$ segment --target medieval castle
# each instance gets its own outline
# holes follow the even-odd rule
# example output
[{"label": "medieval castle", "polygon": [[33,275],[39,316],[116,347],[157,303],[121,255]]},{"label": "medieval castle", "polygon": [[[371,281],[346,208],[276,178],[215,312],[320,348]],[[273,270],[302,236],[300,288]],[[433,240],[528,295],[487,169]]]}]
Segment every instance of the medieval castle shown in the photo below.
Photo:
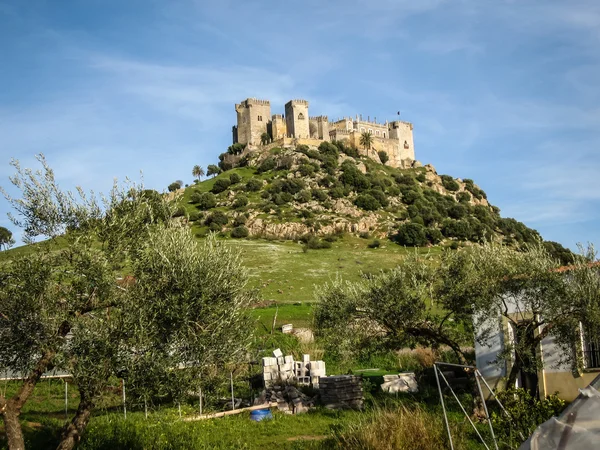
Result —
[{"label": "medieval castle", "polygon": [[[344,141],[348,144],[357,148],[361,154],[379,161],[378,152],[385,151],[389,157],[388,166],[405,168],[411,167],[415,160],[413,137],[413,124],[402,121],[379,123],[375,120],[363,120],[362,116],[342,118],[330,123],[327,116],[310,117],[308,110],[309,103],[305,100],[292,100],[285,104],[285,115],[276,114],[271,115],[270,101],[249,98],[234,106],[237,113],[237,125],[233,127],[233,142],[247,145],[249,149],[264,147],[286,146],[303,144],[317,146],[324,141]],[[365,149],[360,144],[360,138],[363,133],[370,133],[372,138],[371,148]],[[269,135],[269,142],[265,142],[264,135]]]}]

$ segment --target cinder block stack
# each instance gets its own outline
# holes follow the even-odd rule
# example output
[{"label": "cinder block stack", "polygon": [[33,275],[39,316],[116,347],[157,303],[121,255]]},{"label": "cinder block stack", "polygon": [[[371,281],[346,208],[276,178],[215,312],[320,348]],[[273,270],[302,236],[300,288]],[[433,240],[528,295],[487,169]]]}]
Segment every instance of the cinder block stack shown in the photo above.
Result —
[{"label": "cinder block stack", "polygon": [[351,375],[342,375],[340,376],[321,377],[319,381],[319,390],[322,402],[325,407],[331,409],[362,409],[364,400],[362,385],[362,378]]},{"label": "cinder block stack", "polygon": [[310,361],[310,355],[303,355],[302,361],[295,361],[291,355],[284,356],[280,349],[273,350],[273,357],[263,357],[263,378],[265,383],[265,387],[272,387],[277,381],[285,382],[295,380],[298,384],[305,385],[309,385],[312,383],[314,387],[319,388],[319,378],[326,375],[325,361]]}]

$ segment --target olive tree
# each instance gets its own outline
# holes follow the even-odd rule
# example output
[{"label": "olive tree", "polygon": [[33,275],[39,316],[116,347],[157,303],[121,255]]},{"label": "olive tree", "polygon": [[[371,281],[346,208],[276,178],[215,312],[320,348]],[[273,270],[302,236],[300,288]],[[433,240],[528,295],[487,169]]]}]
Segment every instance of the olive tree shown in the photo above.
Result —
[{"label": "olive tree", "polygon": [[572,266],[562,267],[560,261],[552,257],[541,242],[519,250],[505,246],[489,243],[466,250],[453,261],[452,268],[458,276],[448,280],[448,285],[453,291],[451,295],[455,302],[465,308],[471,308],[478,341],[483,345],[487,344],[502,327],[510,327],[515,336],[513,340],[507,340],[497,362],[510,361],[511,365],[506,384],[513,387],[520,372],[535,374],[545,365],[539,351],[541,341],[550,335],[561,349],[560,363],[570,364],[574,371],[580,370],[582,364],[580,323],[584,327],[587,337],[593,338],[600,333],[600,274],[593,248],[587,249],[583,258],[576,258]]},{"label": "olive tree", "polygon": [[8,229],[4,227],[0,227],[0,251],[4,246],[4,249],[6,249],[13,245],[15,241],[14,240],[12,234],[12,232]]},{"label": "olive tree", "polygon": [[77,194],[61,190],[44,158],[40,156],[42,171],[23,170],[17,161],[12,161],[17,173],[10,179],[21,192],[20,199],[3,192],[16,212],[11,217],[15,225],[23,228],[26,242],[41,238],[48,240],[34,245],[31,252],[2,263],[0,274],[0,367],[22,376],[23,380],[16,394],[9,398],[0,397],[0,409],[10,450],[25,448],[19,418],[20,412],[44,373],[56,368],[71,374],[80,394],[79,406],[73,418],[63,429],[58,449],[70,449],[75,446],[88,422],[99,396],[114,375],[136,386],[142,385],[146,395],[163,390],[166,382],[176,378],[179,391],[186,389],[206,366],[224,364],[244,351],[249,334],[249,321],[245,313],[250,296],[244,289],[246,278],[238,257],[210,238],[199,249],[189,230],[171,219],[175,207],[161,196],[132,183],[116,187],[101,201],[79,189]]},{"label": "olive tree", "polygon": [[398,349],[419,344],[434,347],[447,346],[452,349],[460,361],[467,362],[468,356],[460,346],[465,337],[459,333],[456,323],[463,323],[469,329],[468,315],[457,309],[447,308],[444,286],[445,278],[451,276],[445,265],[435,267],[432,255],[419,255],[415,253],[407,257],[403,264],[389,271],[372,276],[361,282],[351,283],[338,280],[328,284],[318,291],[319,300],[315,307],[315,322],[317,333],[330,342],[341,352],[350,352],[357,349],[374,347],[381,348]]}]

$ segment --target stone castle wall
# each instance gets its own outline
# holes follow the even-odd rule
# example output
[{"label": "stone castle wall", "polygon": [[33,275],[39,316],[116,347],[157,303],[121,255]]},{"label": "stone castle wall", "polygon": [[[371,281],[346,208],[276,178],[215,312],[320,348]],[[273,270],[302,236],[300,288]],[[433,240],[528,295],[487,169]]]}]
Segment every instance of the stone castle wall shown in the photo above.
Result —
[{"label": "stone castle wall", "polygon": [[237,142],[244,144],[260,144],[260,139],[262,134],[268,132],[267,125],[271,118],[270,102],[266,100],[262,100],[250,98],[238,104],[235,105],[237,116],[237,133],[234,131],[237,136]]},{"label": "stone castle wall", "polygon": [[288,136],[299,138],[310,138],[310,130],[308,109],[309,103],[305,100],[290,100],[285,106],[285,116]]}]

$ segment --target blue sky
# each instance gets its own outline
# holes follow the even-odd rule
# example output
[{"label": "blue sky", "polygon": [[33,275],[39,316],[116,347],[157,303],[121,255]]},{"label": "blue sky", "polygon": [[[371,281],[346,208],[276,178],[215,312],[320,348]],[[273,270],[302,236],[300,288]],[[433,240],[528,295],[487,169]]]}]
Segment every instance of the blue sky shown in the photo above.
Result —
[{"label": "blue sky", "polygon": [[[292,97],[309,99],[311,115],[325,114],[332,118],[360,113],[383,120],[394,118],[399,109],[403,119],[413,122],[417,160],[435,165],[439,173],[474,179],[506,216],[515,218],[540,231],[544,238],[575,248],[576,242],[600,242],[600,189],[596,189],[600,168],[600,3],[596,0],[424,0],[268,1],[120,0],[0,0],[0,185],[8,187],[11,156],[32,167],[34,155],[43,151],[64,187],[77,186],[107,192],[115,177],[139,179],[140,170],[147,187],[161,190],[178,178],[190,183],[193,164],[210,165],[231,142],[231,127],[235,121],[234,103],[249,97],[271,99],[272,113],[283,112],[283,104]],[[12,227],[5,217],[9,207],[3,198],[0,202],[0,225]]]}]

